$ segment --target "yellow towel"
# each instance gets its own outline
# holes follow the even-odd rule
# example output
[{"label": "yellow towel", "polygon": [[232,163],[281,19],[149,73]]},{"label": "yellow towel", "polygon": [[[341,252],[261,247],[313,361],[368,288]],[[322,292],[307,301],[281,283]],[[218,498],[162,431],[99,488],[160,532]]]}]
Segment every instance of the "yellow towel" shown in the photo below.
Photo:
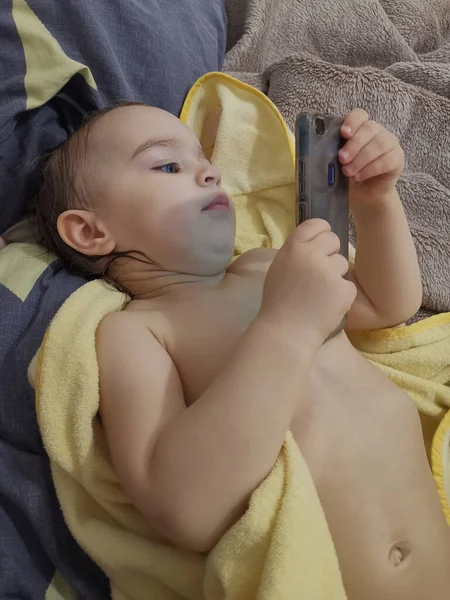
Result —
[{"label": "yellow towel", "polygon": [[211,73],[201,78],[192,88],[187,98],[181,114],[181,119],[188,124],[200,140],[207,156],[221,169],[223,186],[233,199],[237,211],[236,255],[256,247],[279,248],[295,226],[293,165],[294,161],[294,149],[293,138],[278,110],[266,96],[257,90],[227,75]]},{"label": "yellow towel", "polygon": [[[42,437],[51,462],[55,487],[68,525],[78,541],[109,576],[113,600],[173,600],[177,599],[278,600],[345,600],[345,594],[332,541],[310,473],[292,437],[288,435],[272,472],[254,493],[247,513],[222,539],[208,557],[181,551],[167,545],[152,532],[123,493],[110,462],[103,432],[96,415],[99,406],[98,371],[95,350],[95,329],[105,314],[123,307],[126,298],[97,281],[85,285],[71,296],[52,321],[41,348],[37,381],[37,411]],[[294,226],[293,151],[292,138],[276,108],[266,97],[250,87],[222,74],[209,74],[198,81],[188,96],[181,117],[194,129],[214,163],[222,169],[225,187],[236,201],[238,220],[236,255],[254,247],[279,247]],[[449,405],[443,390],[446,384],[443,354],[450,356],[448,322],[443,318],[420,330],[402,329],[367,336],[355,334],[353,342],[397,378],[410,383],[409,373],[419,374],[413,361],[416,355],[427,364],[420,376],[430,391],[414,399],[440,424],[434,438],[433,461],[444,506],[447,457],[443,449],[450,427],[444,415]],[[394,344],[406,339],[396,332],[411,331],[410,341],[399,349]],[[410,389],[421,389],[418,381],[410,384]]]}]

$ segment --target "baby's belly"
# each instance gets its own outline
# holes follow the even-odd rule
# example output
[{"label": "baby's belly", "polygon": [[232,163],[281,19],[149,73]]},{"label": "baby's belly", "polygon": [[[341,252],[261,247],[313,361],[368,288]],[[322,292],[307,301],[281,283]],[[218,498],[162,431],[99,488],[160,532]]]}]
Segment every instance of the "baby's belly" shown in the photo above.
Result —
[{"label": "baby's belly", "polygon": [[343,334],[324,347],[312,378],[310,412],[298,414],[292,425],[292,430],[314,478],[335,545],[349,600],[421,600],[425,598],[442,600],[450,598],[450,530],[446,525],[434,482],[426,457],[418,414],[409,397],[400,390],[356,352]]}]

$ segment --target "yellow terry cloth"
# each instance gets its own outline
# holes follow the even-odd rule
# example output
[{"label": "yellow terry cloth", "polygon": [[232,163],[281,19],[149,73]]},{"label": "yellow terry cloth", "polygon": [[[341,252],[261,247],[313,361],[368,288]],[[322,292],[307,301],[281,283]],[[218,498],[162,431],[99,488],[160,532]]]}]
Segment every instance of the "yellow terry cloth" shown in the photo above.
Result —
[{"label": "yellow terry cloth", "polygon": [[[54,483],[65,518],[74,536],[110,578],[112,597],[116,600],[251,600],[345,600],[345,594],[331,537],[310,473],[292,437],[288,435],[273,470],[252,496],[248,511],[207,556],[177,550],[158,538],[129,502],[119,484],[109,459],[103,431],[97,416],[99,404],[98,371],[95,350],[95,330],[104,315],[122,308],[126,299],[101,281],[84,285],[68,299],[51,323],[41,348],[36,388],[38,418],[43,440],[51,462]],[[190,90],[181,118],[194,129],[214,163],[222,169],[225,187],[236,203],[238,220],[236,255],[254,247],[279,247],[294,226],[293,151],[292,138],[275,106],[261,93],[225,75],[209,73]],[[418,331],[411,328],[410,342],[402,353],[393,346],[397,332],[378,332],[379,337],[355,337],[354,342],[379,363],[386,361],[386,369],[410,383],[409,372],[418,378],[409,387],[419,390],[422,380],[428,389],[421,408],[440,424],[434,439],[433,458],[443,501],[445,505],[446,455],[444,449],[450,425],[444,417],[448,403],[444,393],[444,352],[450,357],[450,338],[447,321],[443,318]],[[416,353],[426,365],[420,373],[412,362]]]}]

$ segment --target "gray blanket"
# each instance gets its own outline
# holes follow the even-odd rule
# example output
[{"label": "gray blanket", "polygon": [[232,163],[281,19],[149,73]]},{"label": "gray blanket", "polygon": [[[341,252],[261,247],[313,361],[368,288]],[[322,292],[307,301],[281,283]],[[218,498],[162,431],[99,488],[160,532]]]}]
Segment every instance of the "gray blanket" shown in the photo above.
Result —
[{"label": "gray blanket", "polygon": [[450,311],[450,0],[228,0],[229,34],[224,70],[263,90],[276,104],[291,128],[298,110],[313,109],[342,115],[355,107],[365,108],[371,116],[395,133],[399,138],[406,154],[406,170],[399,183],[399,190],[416,244],[423,276],[424,296],[422,316],[435,312]]}]

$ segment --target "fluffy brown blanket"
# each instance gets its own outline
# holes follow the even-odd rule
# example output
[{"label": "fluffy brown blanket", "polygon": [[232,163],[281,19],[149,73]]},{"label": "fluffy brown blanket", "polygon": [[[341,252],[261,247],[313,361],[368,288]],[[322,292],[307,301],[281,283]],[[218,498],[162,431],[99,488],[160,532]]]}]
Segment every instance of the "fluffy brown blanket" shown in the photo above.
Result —
[{"label": "fluffy brown blanket", "polygon": [[436,312],[450,311],[450,0],[228,0],[229,44],[224,70],[266,92],[278,107],[291,128],[299,110],[311,109],[343,115],[355,106],[365,108],[371,116],[395,133],[399,138],[406,154],[406,170],[399,184],[399,190],[413,233],[423,274],[424,296],[422,316]]}]

